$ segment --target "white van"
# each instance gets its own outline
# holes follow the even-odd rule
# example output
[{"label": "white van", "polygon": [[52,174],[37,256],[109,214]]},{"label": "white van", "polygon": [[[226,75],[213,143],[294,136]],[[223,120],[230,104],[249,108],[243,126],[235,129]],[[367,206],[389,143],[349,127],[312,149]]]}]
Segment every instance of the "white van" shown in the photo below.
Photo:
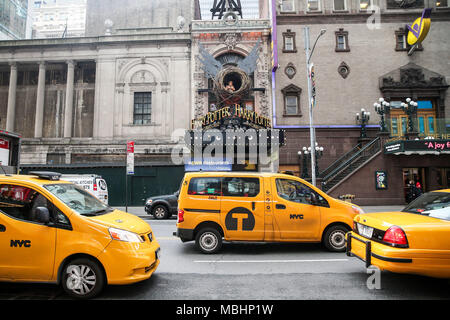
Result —
[{"label": "white van", "polygon": [[67,174],[63,174],[60,178],[62,180],[68,181],[80,186],[91,193],[104,203],[108,205],[108,190],[106,182],[101,176],[93,174],[75,174],[71,175]]}]

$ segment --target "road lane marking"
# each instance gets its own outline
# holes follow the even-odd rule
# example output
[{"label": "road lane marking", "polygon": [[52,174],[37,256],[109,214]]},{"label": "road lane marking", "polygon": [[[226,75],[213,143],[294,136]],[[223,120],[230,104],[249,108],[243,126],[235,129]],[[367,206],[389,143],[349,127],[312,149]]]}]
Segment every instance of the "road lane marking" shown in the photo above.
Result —
[{"label": "road lane marking", "polygon": [[156,237],[156,240],[176,240],[180,238],[176,237],[173,237],[173,236],[171,237]]},{"label": "road lane marking", "polygon": [[308,260],[194,260],[194,263],[293,263],[312,262],[345,262],[350,260],[348,259],[312,259]]}]

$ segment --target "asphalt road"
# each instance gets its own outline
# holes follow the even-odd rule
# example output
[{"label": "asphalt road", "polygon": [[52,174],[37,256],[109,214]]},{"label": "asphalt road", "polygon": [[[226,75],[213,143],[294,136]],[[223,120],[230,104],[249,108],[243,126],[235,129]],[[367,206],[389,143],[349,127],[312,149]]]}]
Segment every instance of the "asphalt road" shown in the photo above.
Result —
[{"label": "asphalt road", "polygon": [[[109,286],[97,299],[105,300],[118,299],[147,300],[213,300],[217,299],[230,300],[285,300],[300,299],[304,300],[317,299],[333,300],[338,299],[351,300],[402,299],[406,300],[417,299],[450,299],[450,281],[435,279],[418,276],[381,272],[381,289],[369,289],[366,283],[369,277],[362,262],[354,258],[349,258],[343,253],[329,253],[319,244],[267,244],[225,243],[220,253],[215,255],[204,255],[196,251],[193,242],[183,243],[172,235],[176,223],[175,219],[160,221],[147,217],[147,221],[151,226],[161,246],[161,263],[155,274],[148,280],[137,284],[125,286]],[[60,288],[53,285],[0,283],[0,299],[51,299],[62,300],[69,299]]]}]

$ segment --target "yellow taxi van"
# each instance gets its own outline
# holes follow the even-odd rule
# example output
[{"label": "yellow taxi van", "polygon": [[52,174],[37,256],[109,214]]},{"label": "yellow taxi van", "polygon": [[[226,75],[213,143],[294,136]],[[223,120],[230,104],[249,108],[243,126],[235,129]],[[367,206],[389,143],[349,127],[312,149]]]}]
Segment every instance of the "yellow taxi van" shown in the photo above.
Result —
[{"label": "yellow taxi van", "polygon": [[59,180],[61,174],[50,172],[30,172],[30,175],[0,175],[0,281],[13,282],[44,282],[61,284],[65,291],[73,297],[85,299],[93,297],[100,293],[106,284],[129,284],[149,278],[159,265],[159,245],[153,234],[150,225],[136,216],[109,207],[84,189],[69,182]]},{"label": "yellow taxi van", "polygon": [[223,241],[278,242],[322,242],[328,250],[341,252],[345,251],[345,234],[351,230],[354,216],[363,212],[361,208],[353,204],[332,198],[302,179],[288,174],[227,172],[197,172],[186,173],[182,182],[179,196],[177,230],[174,234],[183,242],[195,240],[196,247],[202,252],[209,254],[219,252]]}]

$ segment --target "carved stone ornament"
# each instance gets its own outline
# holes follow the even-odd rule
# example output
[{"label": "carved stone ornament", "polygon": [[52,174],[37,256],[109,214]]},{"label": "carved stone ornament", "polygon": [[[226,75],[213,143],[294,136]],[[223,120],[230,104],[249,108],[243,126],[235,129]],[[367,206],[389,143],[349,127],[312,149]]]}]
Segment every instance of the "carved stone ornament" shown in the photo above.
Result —
[{"label": "carved stone ornament", "polygon": [[446,82],[444,77],[439,75],[431,76],[427,79],[424,74],[424,70],[419,67],[411,67],[409,68],[401,69],[400,74],[399,81],[395,81],[393,76],[389,75],[390,76],[383,77],[382,81],[383,87],[409,88],[410,87],[432,87],[447,86]]},{"label": "carved stone ornament", "polygon": [[284,71],[285,71],[285,74],[289,77],[287,78],[291,79],[295,76],[297,71],[295,67],[292,63],[289,63],[286,67]]},{"label": "carved stone ornament", "polygon": [[347,78],[350,72],[350,67],[344,62],[343,62],[339,65],[338,69],[338,73],[345,79]]},{"label": "carved stone ornament", "polygon": [[237,45],[239,42],[239,38],[237,34],[235,33],[228,33],[230,34],[225,34],[224,39],[224,43],[227,47],[228,50],[234,50]]},{"label": "carved stone ornament", "polygon": [[388,9],[399,8],[413,8],[422,7],[423,9],[424,4],[424,0],[387,0],[387,5]]}]

